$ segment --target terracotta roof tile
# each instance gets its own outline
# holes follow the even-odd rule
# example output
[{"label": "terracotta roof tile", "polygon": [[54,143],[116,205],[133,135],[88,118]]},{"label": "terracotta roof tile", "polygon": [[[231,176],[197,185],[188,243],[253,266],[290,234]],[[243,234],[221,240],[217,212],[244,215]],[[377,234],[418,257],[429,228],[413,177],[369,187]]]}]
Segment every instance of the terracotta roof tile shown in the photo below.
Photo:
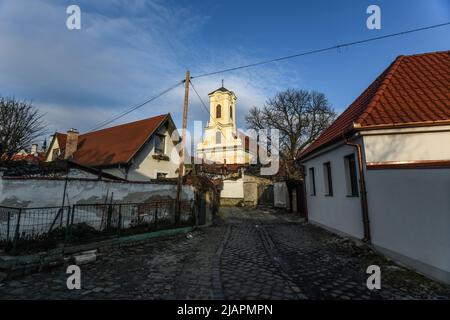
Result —
[{"label": "terracotta roof tile", "polygon": [[[121,164],[127,164],[148,139],[171,115],[165,114],[142,120],[116,126],[80,135],[78,139],[78,145],[72,161],[85,166],[97,167]],[[64,141],[63,145],[65,149],[66,134],[57,133],[58,143]]]},{"label": "terracotta roof tile", "polygon": [[401,124],[442,122],[443,121],[450,123],[450,51],[444,51],[407,56],[399,56],[336,120],[331,126],[302,153],[302,157],[327,144],[342,138],[356,128],[379,127],[384,127]]}]

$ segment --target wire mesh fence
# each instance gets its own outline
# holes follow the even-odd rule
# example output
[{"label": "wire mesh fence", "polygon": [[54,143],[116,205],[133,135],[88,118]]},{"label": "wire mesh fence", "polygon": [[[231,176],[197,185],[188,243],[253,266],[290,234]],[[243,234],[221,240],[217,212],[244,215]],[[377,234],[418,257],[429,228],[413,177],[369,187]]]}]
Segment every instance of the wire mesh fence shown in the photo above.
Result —
[{"label": "wire mesh fence", "polygon": [[195,224],[194,201],[185,201],[181,203],[179,216],[177,212],[176,200],[165,200],[145,203],[80,204],[61,207],[24,208],[5,207],[0,205],[0,248],[6,252],[13,254],[41,251],[63,246],[100,240],[118,236],[135,234],[186,226],[191,226]]}]

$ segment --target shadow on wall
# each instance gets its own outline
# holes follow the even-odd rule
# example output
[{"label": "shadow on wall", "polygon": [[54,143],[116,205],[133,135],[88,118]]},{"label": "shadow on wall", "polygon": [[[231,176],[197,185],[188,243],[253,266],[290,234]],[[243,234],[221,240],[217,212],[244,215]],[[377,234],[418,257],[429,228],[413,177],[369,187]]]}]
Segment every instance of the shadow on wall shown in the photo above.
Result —
[{"label": "shadow on wall", "polygon": [[419,142],[419,139],[414,139],[418,134],[399,134],[397,135],[379,135],[367,136],[364,141],[364,145],[366,160],[368,162],[402,161],[428,159],[432,160],[434,155],[432,154],[429,146]]}]

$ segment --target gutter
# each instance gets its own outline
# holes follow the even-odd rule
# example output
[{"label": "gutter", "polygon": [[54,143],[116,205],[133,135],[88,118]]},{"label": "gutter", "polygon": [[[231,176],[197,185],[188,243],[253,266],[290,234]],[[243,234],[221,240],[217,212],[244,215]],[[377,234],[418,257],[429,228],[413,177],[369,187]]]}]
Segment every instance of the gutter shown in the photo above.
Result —
[{"label": "gutter", "polygon": [[363,166],[362,148],[360,144],[351,142],[346,138],[345,144],[356,148],[357,153],[358,157],[359,177],[360,177],[359,181],[361,197],[361,206],[363,222],[364,236],[365,237],[361,240],[365,242],[371,243],[370,223],[369,219],[368,208],[367,193],[364,173]]}]

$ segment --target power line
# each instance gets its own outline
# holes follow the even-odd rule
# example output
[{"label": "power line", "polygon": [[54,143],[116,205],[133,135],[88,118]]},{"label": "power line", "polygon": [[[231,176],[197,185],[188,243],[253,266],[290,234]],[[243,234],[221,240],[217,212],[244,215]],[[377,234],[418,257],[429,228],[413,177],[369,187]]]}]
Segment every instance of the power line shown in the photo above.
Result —
[{"label": "power line", "polygon": [[109,119],[105,120],[89,130],[88,132],[94,131],[99,129],[111,123],[132,112],[153,101],[172,90],[181,84],[184,83],[184,80],[179,82],[165,90],[150,98],[136,105],[130,107],[120,113],[115,115]]},{"label": "power line", "polygon": [[235,71],[241,69],[248,68],[270,63],[275,62],[286,60],[294,58],[323,52],[342,48],[343,47],[348,47],[350,46],[379,40],[398,36],[417,32],[426,30],[433,29],[445,26],[450,25],[450,22],[445,22],[447,23],[438,24],[404,31],[376,37],[336,45],[328,47],[304,52],[282,57],[262,61],[240,66],[234,67],[229,68],[217,71],[210,72],[191,77],[191,79],[196,78],[205,77],[227,72]]}]

